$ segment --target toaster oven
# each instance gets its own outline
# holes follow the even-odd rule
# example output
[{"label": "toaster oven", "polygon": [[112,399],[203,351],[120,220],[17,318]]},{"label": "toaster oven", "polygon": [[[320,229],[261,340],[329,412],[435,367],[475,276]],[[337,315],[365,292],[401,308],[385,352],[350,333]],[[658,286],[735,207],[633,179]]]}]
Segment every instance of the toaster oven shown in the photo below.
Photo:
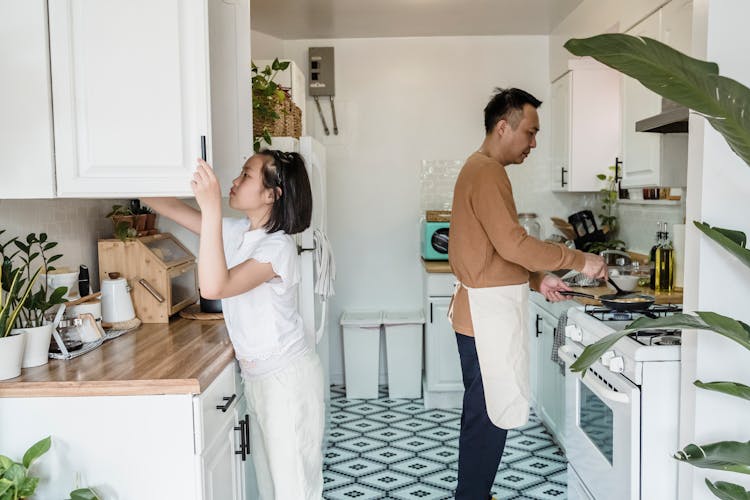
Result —
[{"label": "toaster oven", "polygon": [[446,221],[432,221],[426,220],[422,222],[421,242],[422,256],[425,260],[431,260],[444,261],[448,260],[448,253],[449,231],[450,222]]}]

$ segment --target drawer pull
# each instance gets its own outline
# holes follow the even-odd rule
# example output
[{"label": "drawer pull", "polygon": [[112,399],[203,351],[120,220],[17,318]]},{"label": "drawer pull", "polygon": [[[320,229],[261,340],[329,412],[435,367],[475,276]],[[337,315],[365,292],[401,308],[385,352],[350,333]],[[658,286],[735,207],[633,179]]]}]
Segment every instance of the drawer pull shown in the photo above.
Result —
[{"label": "drawer pull", "polygon": [[145,279],[138,279],[138,283],[144,287],[159,303],[163,303],[165,300],[165,298]]},{"label": "drawer pull", "polygon": [[236,398],[236,394],[232,394],[232,396],[230,397],[222,397],[226,404],[222,405],[217,405],[216,408],[217,410],[221,410],[222,412],[226,412],[232,404]]},{"label": "drawer pull", "polygon": [[234,431],[239,431],[240,435],[240,449],[235,451],[235,455],[241,455],[241,460],[245,462],[248,454],[247,450],[246,431],[248,426],[248,422],[244,419],[239,421],[239,427],[234,427]]}]

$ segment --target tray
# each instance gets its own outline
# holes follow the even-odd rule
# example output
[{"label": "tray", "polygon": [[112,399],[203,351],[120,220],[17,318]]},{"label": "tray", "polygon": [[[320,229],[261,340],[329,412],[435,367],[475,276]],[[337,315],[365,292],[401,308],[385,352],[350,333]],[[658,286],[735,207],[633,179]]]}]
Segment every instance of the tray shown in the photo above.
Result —
[{"label": "tray", "polygon": [[223,313],[210,313],[200,312],[200,304],[193,304],[184,309],[179,312],[179,316],[186,319],[205,320],[223,320]]}]

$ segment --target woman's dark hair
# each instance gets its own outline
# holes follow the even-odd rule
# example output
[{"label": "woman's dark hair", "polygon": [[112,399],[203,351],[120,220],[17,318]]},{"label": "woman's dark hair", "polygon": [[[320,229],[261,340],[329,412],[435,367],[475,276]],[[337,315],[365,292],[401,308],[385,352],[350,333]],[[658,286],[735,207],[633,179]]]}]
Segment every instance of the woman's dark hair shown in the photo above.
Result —
[{"label": "woman's dark hair", "polygon": [[520,121],[524,105],[527,104],[537,108],[543,103],[526,91],[516,88],[504,89],[496,88],[495,93],[486,106],[484,110],[484,121],[486,133],[490,135],[499,121],[505,119],[514,130]]},{"label": "woman's dark hair", "polygon": [[[297,153],[288,153],[276,150],[265,149],[259,153],[268,159],[263,163],[262,174],[262,180],[265,187],[274,190],[275,199],[268,222],[264,226],[267,232],[271,233],[281,230],[288,234],[295,234],[303,231],[310,226],[312,214],[312,193],[309,179],[303,157]],[[280,196],[276,188],[281,188]]]}]

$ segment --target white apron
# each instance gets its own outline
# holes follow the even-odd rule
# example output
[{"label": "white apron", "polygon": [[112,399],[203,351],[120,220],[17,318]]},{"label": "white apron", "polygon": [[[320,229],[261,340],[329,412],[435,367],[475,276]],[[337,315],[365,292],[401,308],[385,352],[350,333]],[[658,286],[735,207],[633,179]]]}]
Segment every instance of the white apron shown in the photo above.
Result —
[{"label": "white apron", "polygon": [[[471,288],[457,282],[454,292],[454,302],[459,288],[463,286],[467,290],[477,353],[483,382],[486,405],[489,417],[493,424],[504,429],[516,428],[527,424],[530,408],[529,373],[529,357],[527,337],[528,299],[529,289],[527,284],[480,288]],[[448,315],[452,320],[452,305]]]}]

